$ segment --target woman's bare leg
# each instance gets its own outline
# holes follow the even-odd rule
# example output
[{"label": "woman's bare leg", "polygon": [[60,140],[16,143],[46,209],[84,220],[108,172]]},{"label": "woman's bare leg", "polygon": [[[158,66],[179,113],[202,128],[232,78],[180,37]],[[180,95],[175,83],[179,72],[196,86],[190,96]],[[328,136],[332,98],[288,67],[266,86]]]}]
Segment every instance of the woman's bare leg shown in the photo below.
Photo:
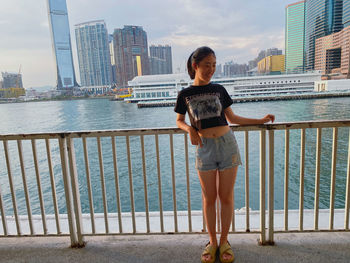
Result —
[{"label": "woman's bare leg", "polygon": [[[202,190],[203,202],[203,208],[204,216],[206,223],[210,240],[210,244],[216,247],[217,246],[216,229],[216,210],[215,206],[217,195],[216,184],[216,180],[217,170],[212,170],[210,171],[198,171],[198,174]],[[210,260],[210,255],[205,257],[206,262]]]},{"label": "woman's bare leg", "polygon": [[[238,165],[232,168],[219,171],[219,194],[221,205],[221,230],[220,245],[226,243],[227,241],[230,225],[232,221],[233,209],[233,205],[234,199],[233,197],[235,180],[236,180]],[[231,255],[227,254],[223,254],[225,259],[230,259]]]}]

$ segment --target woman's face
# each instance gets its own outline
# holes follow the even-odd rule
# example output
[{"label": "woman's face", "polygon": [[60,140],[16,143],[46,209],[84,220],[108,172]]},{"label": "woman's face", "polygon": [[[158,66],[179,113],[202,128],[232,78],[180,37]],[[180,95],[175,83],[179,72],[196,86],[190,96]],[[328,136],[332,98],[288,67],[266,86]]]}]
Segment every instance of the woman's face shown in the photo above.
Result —
[{"label": "woman's face", "polygon": [[193,66],[194,69],[196,73],[195,75],[195,79],[196,79],[202,83],[206,84],[210,82],[211,78],[215,72],[216,68],[216,57],[212,54],[210,54],[207,56],[199,62],[199,64],[194,63]]}]

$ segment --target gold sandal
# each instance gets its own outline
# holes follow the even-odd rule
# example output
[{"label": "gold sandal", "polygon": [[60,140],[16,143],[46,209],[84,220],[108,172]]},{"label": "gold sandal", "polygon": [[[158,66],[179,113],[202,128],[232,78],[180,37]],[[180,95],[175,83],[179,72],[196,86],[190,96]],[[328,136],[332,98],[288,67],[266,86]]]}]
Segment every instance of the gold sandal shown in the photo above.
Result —
[{"label": "gold sandal", "polygon": [[[206,246],[201,255],[201,262],[204,263],[214,263],[216,259],[216,257],[217,247],[212,246],[209,241],[209,243]],[[204,260],[203,257],[204,256],[206,255],[210,255],[211,256],[211,260],[207,261]]]},{"label": "gold sandal", "polygon": [[[220,246],[219,250],[220,254],[219,252],[220,262],[223,263],[232,263],[234,260],[234,254],[232,249],[228,241],[225,244]],[[223,257],[224,254],[228,254],[232,256],[231,259],[224,260]]]}]

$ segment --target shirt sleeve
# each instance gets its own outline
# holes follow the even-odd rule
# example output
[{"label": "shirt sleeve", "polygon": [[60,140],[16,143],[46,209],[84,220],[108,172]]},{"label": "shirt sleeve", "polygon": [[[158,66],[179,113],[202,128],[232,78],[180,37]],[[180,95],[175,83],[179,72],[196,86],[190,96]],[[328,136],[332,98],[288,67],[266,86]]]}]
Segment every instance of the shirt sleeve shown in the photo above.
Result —
[{"label": "shirt sleeve", "polygon": [[233,104],[233,101],[231,97],[228,93],[227,90],[223,87],[222,86],[223,99],[222,101],[223,109],[225,109]]},{"label": "shirt sleeve", "polygon": [[186,104],[184,98],[183,94],[180,92],[178,95],[174,110],[177,113],[185,115],[187,110]]}]

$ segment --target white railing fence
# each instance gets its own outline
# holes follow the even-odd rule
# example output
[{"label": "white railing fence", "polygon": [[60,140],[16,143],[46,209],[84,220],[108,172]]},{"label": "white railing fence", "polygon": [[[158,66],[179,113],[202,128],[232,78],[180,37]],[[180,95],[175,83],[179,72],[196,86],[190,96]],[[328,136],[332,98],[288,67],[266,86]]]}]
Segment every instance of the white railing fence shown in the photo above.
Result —
[{"label": "white railing fence", "polygon": [[[174,128],[145,129],[28,134],[0,135],[3,147],[0,151],[0,237],[15,236],[47,236],[70,235],[72,246],[79,247],[84,245],[84,235],[119,235],[185,233],[204,233],[206,229],[201,210],[201,193],[194,166],[194,147],[189,146],[188,136],[175,127]],[[242,126],[231,126],[237,136],[244,165],[240,168],[235,190],[235,206],[241,208],[234,211],[231,233],[259,233],[261,244],[274,244],[274,233],[332,231],[349,231],[350,165],[349,120],[338,121],[320,121]]]}]

